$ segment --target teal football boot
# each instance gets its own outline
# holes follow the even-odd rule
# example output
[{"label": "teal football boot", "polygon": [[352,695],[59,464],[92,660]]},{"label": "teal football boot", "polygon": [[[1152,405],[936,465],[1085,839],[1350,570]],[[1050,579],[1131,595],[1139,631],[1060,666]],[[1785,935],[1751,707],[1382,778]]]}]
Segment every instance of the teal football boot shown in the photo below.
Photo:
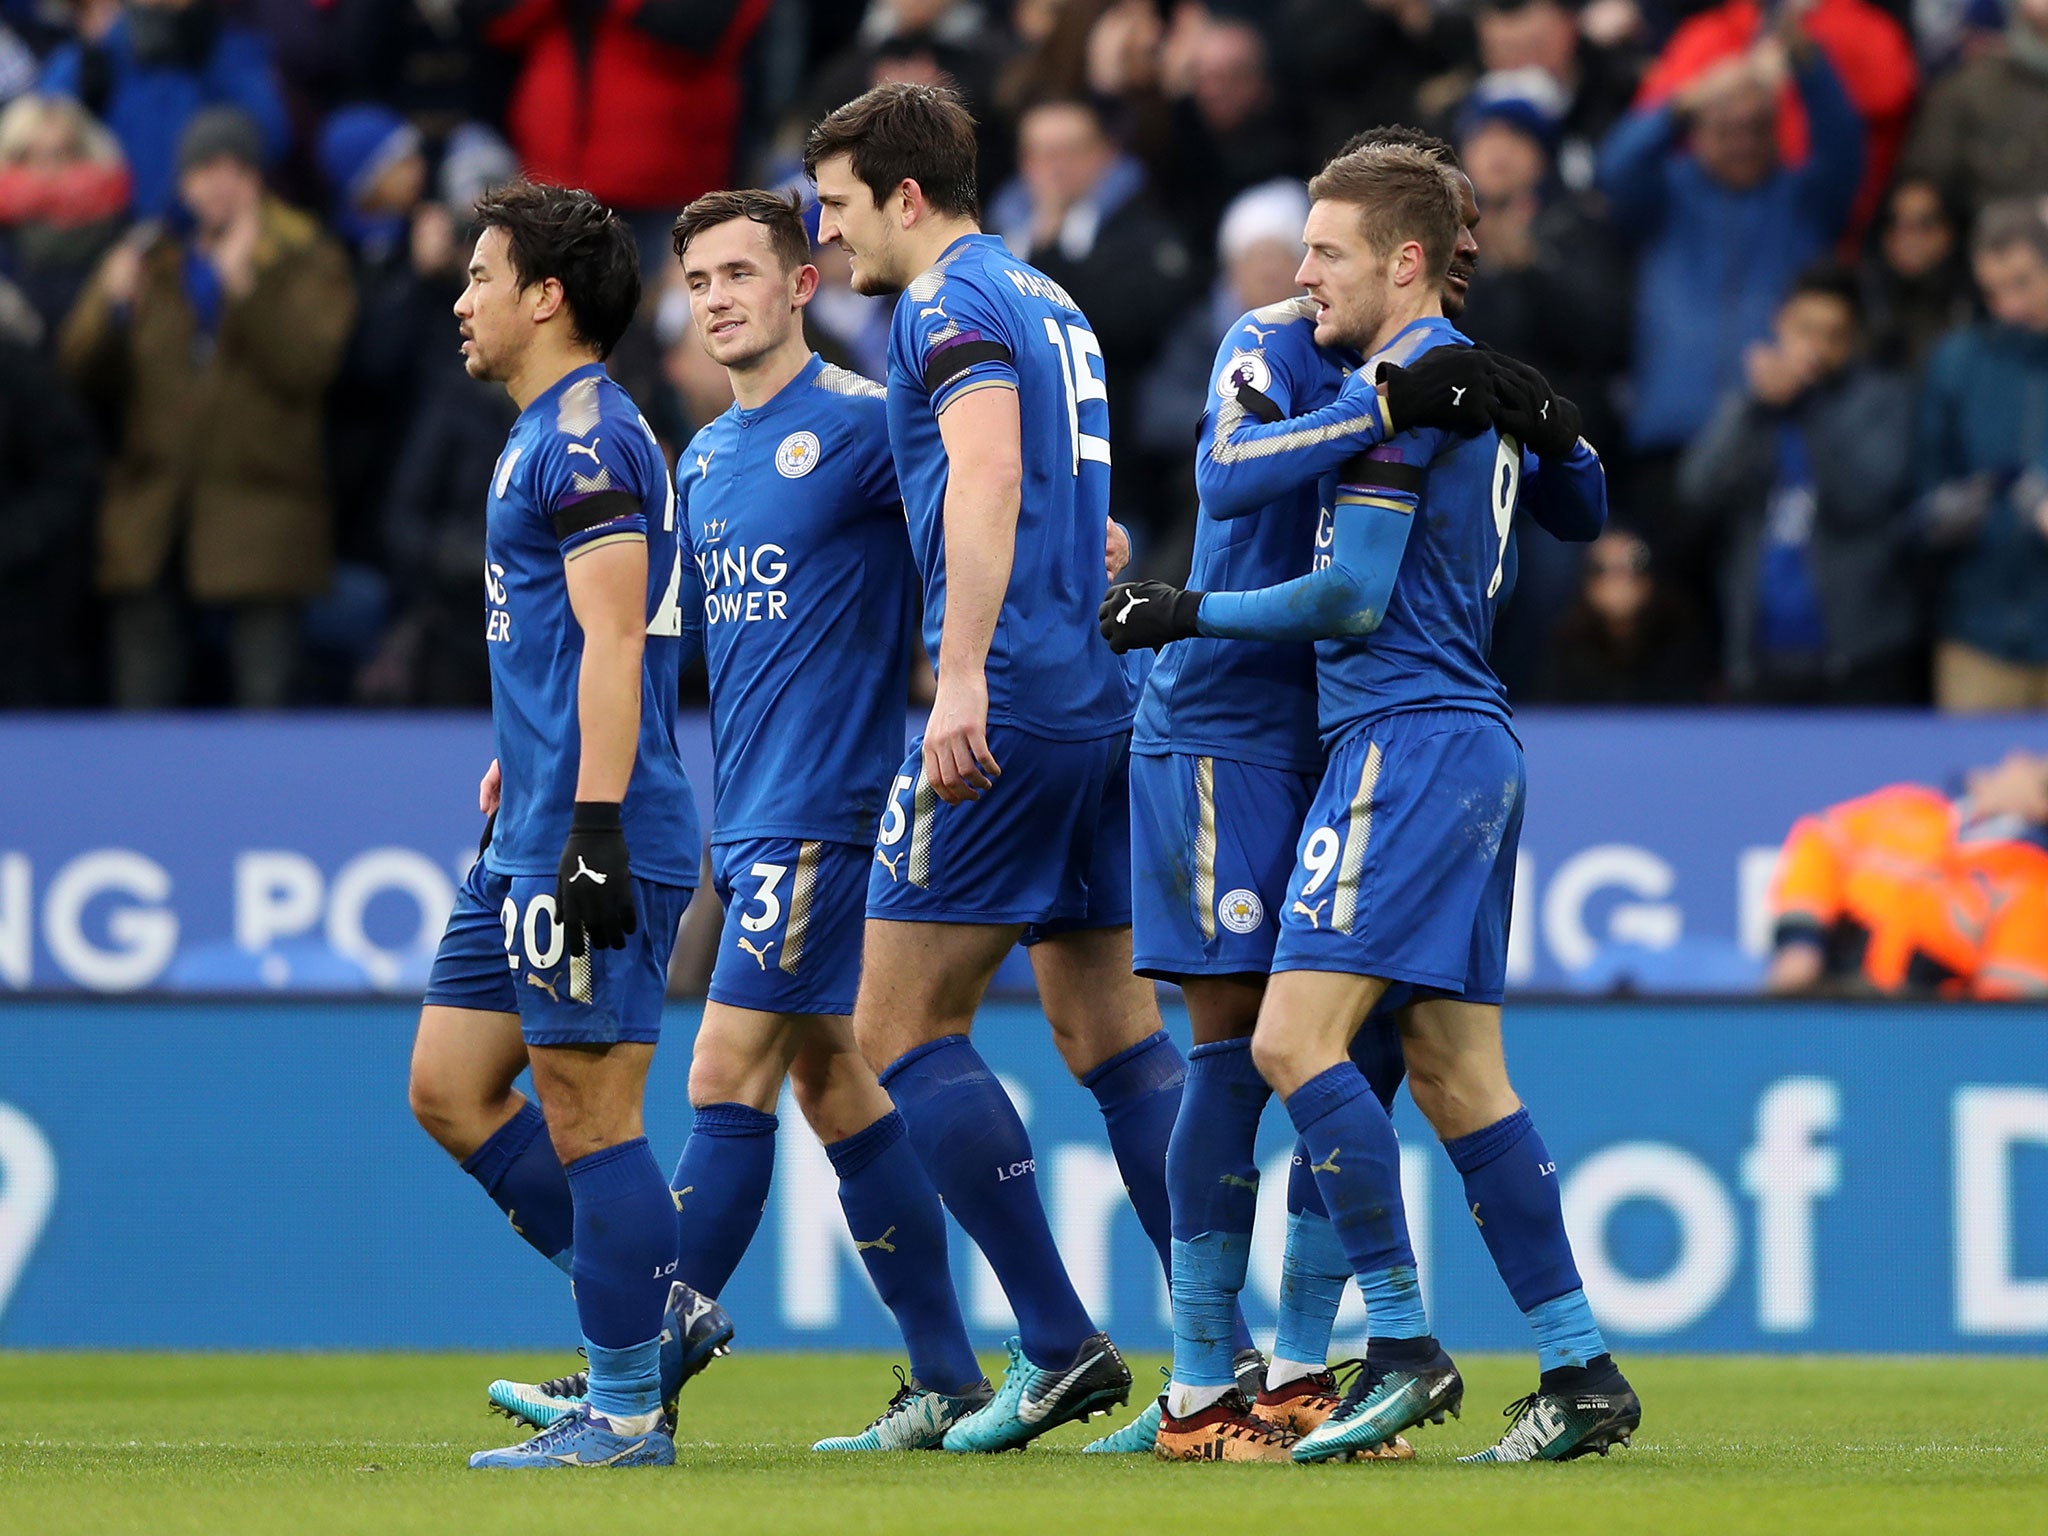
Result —
[{"label": "teal football boot", "polygon": [[1339,1407],[1292,1447],[1292,1459],[1303,1464],[1343,1458],[1391,1443],[1398,1435],[1425,1422],[1441,1424],[1447,1416],[1458,1417],[1462,1404],[1463,1382],[1453,1362],[1439,1344],[1427,1363],[1386,1366],[1368,1365],[1353,1382]]},{"label": "teal football boot", "polygon": [[1036,1367],[1024,1356],[1019,1339],[1008,1340],[1009,1364],[991,1402],[945,1432],[943,1449],[960,1453],[990,1453],[1019,1448],[1061,1424],[1127,1403],[1133,1375],[1107,1334],[1098,1332],[1084,1340],[1067,1368],[1049,1370]]},{"label": "teal football boot", "polygon": [[963,1394],[951,1395],[927,1390],[898,1367],[896,1371],[899,1386],[882,1413],[859,1435],[826,1438],[811,1447],[816,1452],[874,1452],[940,1449],[947,1430],[987,1404],[995,1393],[985,1378]]}]

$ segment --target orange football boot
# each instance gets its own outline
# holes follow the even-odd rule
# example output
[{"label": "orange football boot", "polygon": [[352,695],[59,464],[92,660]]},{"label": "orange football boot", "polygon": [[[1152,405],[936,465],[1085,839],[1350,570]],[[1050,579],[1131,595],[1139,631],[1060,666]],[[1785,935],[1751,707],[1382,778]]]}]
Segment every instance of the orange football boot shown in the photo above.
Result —
[{"label": "orange football boot", "polygon": [[1291,1448],[1299,1437],[1291,1431],[1252,1414],[1250,1400],[1240,1391],[1232,1390],[1216,1403],[1184,1419],[1163,1412],[1155,1444],[1155,1456],[1166,1461],[1246,1461],[1291,1462]]}]

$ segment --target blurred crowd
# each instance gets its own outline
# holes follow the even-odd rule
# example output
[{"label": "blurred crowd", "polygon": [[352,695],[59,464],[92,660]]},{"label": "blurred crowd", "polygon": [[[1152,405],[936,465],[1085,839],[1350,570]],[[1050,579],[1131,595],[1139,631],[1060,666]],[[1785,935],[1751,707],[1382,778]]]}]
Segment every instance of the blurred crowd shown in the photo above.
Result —
[{"label": "blurred crowd", "polygon": [[[487,699],[480,584],[483,491],[512,412],[502,392],[463,375],[450,311],[467,257],[466,209],[483,189],[519,173],[586,186],[632,222],[646,263],[642,317],[613,364],[673,448],[730,400],[691,334],[666,235],[680,205],[719,185],[793,183],[803,130],[824,111],[883,79],[954,80],[981,121],[984,224],[1073,292],[1100,335],[1116,424],[1114,498],[1144,575],[1184,575],[1193,531],[1192,449],[1215,347],[1237,313],[1291,294],[1308,174],[1362,127],[1411,122],[1454,144],[1482,210],[1480,263],[1463,329],[1536,365],[1577,402],[1610,471],[1612,529],[1586,550],[1528,531],[1495,657],[1517,702],[1933,704],[1955,710],[2048,708],[2048,0],[1170,0],[0,0],[0,707],[344,704],[469,706]],[[851,293],[844,262],[827,250],[810,331],[832,360],[882,376],[888,306]]]}]

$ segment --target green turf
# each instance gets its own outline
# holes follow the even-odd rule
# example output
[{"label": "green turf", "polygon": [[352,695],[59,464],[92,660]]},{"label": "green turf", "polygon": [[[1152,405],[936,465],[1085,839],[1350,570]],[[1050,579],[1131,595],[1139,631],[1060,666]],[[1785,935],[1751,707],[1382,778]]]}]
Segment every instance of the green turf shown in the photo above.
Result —
[{"label": "green turf", "polygon": [[[927,1454],[828,1460],[807,1451],[813,1437],[860,1428],[894,1386],[885,1361],[872,1357],[740,1355],[719,1363],[687,1391],[675,1469],[556,1475],[467,1472],[467,1452],[517,1437],[481,1407],[488,1376],[553,1374],[560,1359],[442,1356],[165,1356],[0,1354],[0,1532],[312,1534],[325,1531],[690,1536],[820,1532],[1122,1536],[1143,1531],[1358,1532],[1363,1519],[1396,1519],[1415,1532],[1774,1533],[1970,1532],[1972,1536],[2048,1531],[2048,1361],[1633,1359],[1629,1366],[1648,1413],[1635,1449],[1562,1466],[1465,1468],[1450,1461],[1498,1435],[1496,1408],[1526,1388],[1526,1361],[1470,1357],[1465,1420],[1417,1435],[1416,1463],[1317,1467],[1169,1466],[1138,1458],[1081,1458],[1078,1446],[1115,1421],[1063,1428],[1024,1453],[983,1459]],[[1158,1361],[1134,1362],[1148,1383]]]}]

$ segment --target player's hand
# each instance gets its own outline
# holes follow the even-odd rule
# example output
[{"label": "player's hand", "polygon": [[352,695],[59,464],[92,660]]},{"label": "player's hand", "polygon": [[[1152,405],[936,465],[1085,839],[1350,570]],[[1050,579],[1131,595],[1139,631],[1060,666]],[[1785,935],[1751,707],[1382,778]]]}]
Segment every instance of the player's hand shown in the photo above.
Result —
[{"label": "player's hand", "polygon": [[577,801],[558,869],[557,920],[564,932],[570,954],[599,949],[621,949],[637,928],[627,844],[623,833],[620,803]]},{"label": "player's hand", "polygon": [[1470,346],[1444,346],[1431,349],[1409,366],[1382,365],[1379,378],[1394,431],[1402,432],[1418,428],[1439,428],[1465,437],[1493,429],[1495,376],[1486,353]]},{"label": "player's hand", "polygon": [[494,816],[501,804],[502,784],[501,766],[499,760],[494,759],[480,781],[479,790],[479,812],[487,816]]},{"label": "player's hand", "polygon": [[1105,567],[1107,580],[1114,582],[1123,569],[1130,563],[1132,552],[1131,542],[1128,531],[1111,517],[1107,522],[1105,552]]},{"label": "player's hand", "polygon": [[1493,421],[1498,431],[1514,437],[1545,461],[1569,456],[1581,436],[1582,415],[1571,399],[1557,394],[1538,370],[1503,353],[1487,352],[1496,372],[1497,407]]},{"label": "player's hand", "polygon": [[952,805],[978,799],[1002,772],[989,747],[986,730],[988,700],[985,673],[948,674],[942,665],[939,672],[935,698],[922,746],[925,779],[941,800]]},{"label": "player's hand", "polygon": [[1198,615],[1203,592],[1182,590],[1159,581],[1119,583],[1110,589],[1099,611],[1099,628],[1112,649],[1119,656],[1133,649],[1156,649],[1175,641],[1199,636]]}]

